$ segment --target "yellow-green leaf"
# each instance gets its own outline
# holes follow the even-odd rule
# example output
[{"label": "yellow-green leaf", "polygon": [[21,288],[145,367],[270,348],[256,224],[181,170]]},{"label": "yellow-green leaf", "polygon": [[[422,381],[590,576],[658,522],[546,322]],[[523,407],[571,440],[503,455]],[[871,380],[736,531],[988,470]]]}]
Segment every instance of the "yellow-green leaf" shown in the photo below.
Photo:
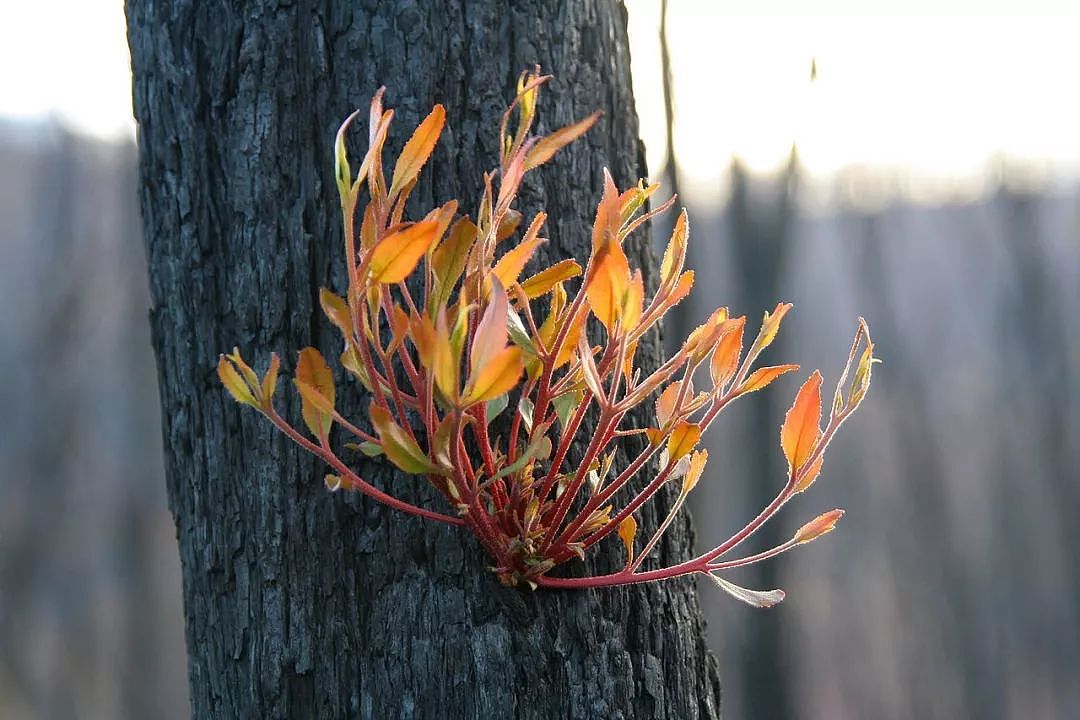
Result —
[{"label": "yellow-green leaf", "polygon": [[432,257],[432,269],[435,275],[435,285],[428,311],[434,314],[438,308],[448,305],[454,286],[463,273],[479,228],[465,216],[455,222],[444,240],[437,245]]},{"label": "yellow-green leaf", "polygon": [[223,353],[219,358],[217,371],[221,382],[235,401],[255,407],[259,407],[259,402],[241,375]]},{"label": "yellow-green leaf", "polygon": [[379,436],[383,451],[393,464],[403,471],[414,474],[441,473],[441,468],[432,463],[408,433],[395,422],[389,411],[373,403],[370,408],[369,415]]}]

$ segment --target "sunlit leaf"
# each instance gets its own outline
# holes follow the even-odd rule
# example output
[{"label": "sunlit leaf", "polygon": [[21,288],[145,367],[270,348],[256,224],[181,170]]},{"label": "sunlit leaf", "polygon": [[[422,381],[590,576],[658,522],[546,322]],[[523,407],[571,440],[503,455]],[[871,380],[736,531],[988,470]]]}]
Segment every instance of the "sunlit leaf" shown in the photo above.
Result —
[{"label": "sunlit leaf", "polygon": [[[674,382],[667,386],[658,398],[655,405],[656,416],[658,424],[662,427],[666,425],[674,413],[676,401],[680,392],[681,382]],[[688,394],[692,394],[692,384],[688,390]]]},{"label": "sunlit leaf", "polygon": [[670,239],[662,259],[660,285],[666,285],[673,280],[676,275],[681,272],[685,260],[687,249],[688,222],[687,214],[684,208],[677,219]]},{"label": "sunlit leaf", "polygon": [[491,279],[492,289],[491,296],[486,309],[478,324],[472,339],[470,365],[473,374],[478,373],[498,353],[506,346],[508,335],[508,299],[499,278],[494,276]]},{"label": "sunlit leaf", "polygon": [[701,427],[697,424],[684,421],[679,421],[673,429],[666,448],[671,461],[676,461],[692,451],[701,438]]},{"label": "sunlit leaf", "polygon": [[[335,391],[332,372],[321,354],[317,349],[309,347],[300,351],[294,381],[301,394],[303,419],[308,428],[315,437],[325,444],[332,424]],[[318,395],[324,402],[317,401],[313,395]],[[301,385],[310,387],[310,391],[305,391]]]},{"label": "sunlit leaf", "polygon": [[722,387],[728,383],[734,375],[738,368],[741,355],[745,322],[745,317],[741,317],[734,320],[737,325],[723,336],[713,352],[710,362],[710,376],[714,387]]},{"label": "sunlit leaf", "polygon": [[496,242],[500,242],[512,236],[519,226],[523,218],[522,214],[516,210],[512,208],[506,210],[500,223],[496,230]]},{"label": "sunlit leaf", "polygon": [[522,352],[520,347],[512,346],[503,349],[497,353],[483,366],[474,369],[464,402],[469,405],[491,399],[507,392],[515,386],[523,371]]},{"label": "sunlit leaf", "polygon": [[388,284],[400,282],[410,275],[436,239],[438,223],[435,219],[414,224],[387,236],[377,244],[371,252],[370,268],[372,282]]},{"label": "sunlit leaf", "polygon": [[521,287],[529,299],[537,298],[553,290],[557,283],[579,276],[582,271],[580,266],[576,261],[568,259],[559,262],[534,275],[522,282]]},{"label": "sunlit leaf", "polygon": [[223,353],[220,357],[217,370],[220,380],[234,400],[240,403],[258,407],[259,403],[252,391],[232,363]]},{"label": "sunlit leaf", "polygon": [[801,387],[792,406],[787,413],[781,429],[781,446],[789,465],[789,474],[801,468],[814,450],[820,437],[821,395],[820,388],[823,376],[816,370]]},{"label": "sunlit leaf", "polygon": [[620,315],[622,304],[630,282],[630,271],[628,261],[622,248],[617,241],[612,240],[593,257],[591,275],[586,281],[586,295],[593,313],[611,334]]},{"label": "sunlit leaf", "polygon": [[844,511],[840,509],[835,509],[820,515],[804,525],[798,530],[794,536],[793,541],[799,544],[807,543],[833,530],[836,524],[839,520],[844,515]]},{"label": "sunlit leaf", "polygon": [[824,456],[823,452],[808,466],[802,469],[798,473],[798,480],[795,487],[795,492],[800,493],[809,488],[814,482],[820,473],[823,464]]},{"label": "sunlit leaf", "polygon": [[525,169],[530,170],[550,160],[555,154],[559,150],[575,140],[589,130],[603,113],[598,111],[577,122],[559,129],[542,138],[534,144],[527,154],[525,160]]},{"label": "sunlit leaf", "polygon": [[766,312],[758,335],[747,354],[748,362],[752,363],[760,353],[772,343],[779,331],[782,320],[793,306],[789,303],[779,303],[772,313]]},{"label": "sunlit leaf", "polygon": [[445,108],[440,104],[436,104],[425,119],[416,129],[402,150],[395,167],[389,195],[392,196],[404,186],[415,179],[433,151],[445,122]]},{"label": "sunlit leaf", "polygon": [[643,308],[644,290],[643,278],[640,268],[633,273],[627,288],[622,303],[621,319],[623,328],[628,331],[636,328],[641,317]]},{"label": "sunlit leaf", "polygon": [[682,492],[687,495],[696,485],[699,481],[703,473],[708,457],[708,452],[705,448],[698,451],[694,451],[690,456],[688,469],[683,479]]},{"label": "sunlit leaf", "polygon": [[774,366],[762,368],[755,371],[742,383],[737,390],[737,394],[743,394],[759,390],[765,387],[779,377],[789,372],[796,371],[799,369],[799,365],[789,364],[788,365]]},{"label": "sunlit leaf", "polygon": [[522,242],[507,252],[497,261],[492,270],[492,274],[500,280],[505,288],[517,282],[520,275],[525,266],[532,257],[538,248],[546,242],[543,238],[533,237],[526,237]]},{"label": "sunlit leaf", "polygon": [[759,608],[768,608],[784,600],[785,596],[784,591],[779,589],[766,591],[748,589],[734,584],[710,572],[709,576],[717,586],[734,597],[752,606]]}]

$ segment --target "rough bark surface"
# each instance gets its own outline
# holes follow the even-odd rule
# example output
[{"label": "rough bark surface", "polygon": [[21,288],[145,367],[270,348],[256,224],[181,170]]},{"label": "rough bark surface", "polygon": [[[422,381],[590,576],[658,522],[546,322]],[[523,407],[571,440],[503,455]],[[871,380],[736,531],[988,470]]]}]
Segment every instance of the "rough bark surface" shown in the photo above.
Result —
[{"label": "rough bark surface", "polygon": [[[213,372],[219,352],[238,344],[260,371],[274,349],[292,366],[296,350],[311,343],[336,358],[338,340],[317,306],[318,287],[345,287],[330,145],[339,122],[383,84],[397,119],[387,147],[394,152],[435,101],[446,105],[449,126],[413,198],[417,209],[457,197],[473,212],[483,171],[495,165],[497,121],[519,72],[537,61],[556,76],[541,105],[541,130],[561,126],[599,107],[607,113],[596,129],[527,182],[520,206],[528,218],[541,205],[549,212],[547,257],[586,256],[603,166],[624,186],[645,172],[630,88],[624,7],[613,0],[375,2],[126,2],[139,135],[142,205],[153,305],[151,321],[159,367],[169,500],[176,521],[183,571],[192,714],[200,718],[717,718],[720,692],[716,664],[707,649],[692,579],[613,590],[554,592],[503,588],[486,568],[487,559],[467,531],[413,519],[360,497],[325,492],[322,468],[254,413],[230,401]],[[370,460],[360,474],[403,497],[439,508],[442,503],[419,481]],[[663,559],[689,557],[693,531],[680,521],[660,550]],[[655,274],[646,233],[628,241],[633,259]],[[646,366],[660,359],[655,335],[640,352]],[[283,385],[279,405],[288,418],[300,414]]]}]

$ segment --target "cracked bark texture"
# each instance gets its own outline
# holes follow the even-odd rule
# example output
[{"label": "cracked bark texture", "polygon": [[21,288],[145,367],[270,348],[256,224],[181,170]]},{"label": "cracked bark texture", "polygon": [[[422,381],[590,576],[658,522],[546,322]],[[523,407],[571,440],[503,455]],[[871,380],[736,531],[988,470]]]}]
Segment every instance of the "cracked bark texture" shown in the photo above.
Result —
[{"label": "cracked bark texture", "polygon": [[[357,495],[327,493],[323,467],[273,430],[259,415],[230,401],[215,378],[217,354],[237,344],[260,372],[274,350],[292,367],[297,349],[312,344],[334,359],[340,342],[317,306],[318,287],[345,288],[341,233],[332,169],[332,141],[339,122],[383,84],[396,117],[387,149],[394,154],[435,101],[447,106],[448,126],[412,200],[413,213],[456,196],[473,213],[483,171],[496,165],[497,124],[519,72],[537,62],[556,77],[542,96],[539,131],[554,129],[599,108],[606,112],[597,128],[527,180],[519,206],[528,219],[541,206],[550,214],[542,260],[586,256],[603,166],[625,187],[646,173],[630,85],[624,6],[612,0],[417,2],[214,2],[127,0],[139,138],[141,202],[152,295],[151,325],[159,370],[169,503],[175,519],[182,562],[192,715],[199,718],[717,718],[720,694],[716,664],[706,647],[694,582],[689,579],[618,589],[558,592],[503,588],[486,568],[487,559],[468,531],[410,518]],[[364,461],[358,468],[366,479],[408,500],[446,509],[421,480],[395,472],[386,462]],[[688,558],[694,538],[688,520],[678,521],[659,550],[660,560]],[[647,232],[628,240],[628,255],[656,277]],[[588,566],[603,573],[617,564],[621,548],[616,538]],[[278,405],[295,422],[300,412],[287,383],[280,384]],[[656,332],[638,351],[646,367],[661,359]],[[640,518],[645,532],[666,509],[667,497]],[[357,417],[366,402],[345,390],[346,415]],[[349,138],[352,154],[364,151],[362,122]]]}]

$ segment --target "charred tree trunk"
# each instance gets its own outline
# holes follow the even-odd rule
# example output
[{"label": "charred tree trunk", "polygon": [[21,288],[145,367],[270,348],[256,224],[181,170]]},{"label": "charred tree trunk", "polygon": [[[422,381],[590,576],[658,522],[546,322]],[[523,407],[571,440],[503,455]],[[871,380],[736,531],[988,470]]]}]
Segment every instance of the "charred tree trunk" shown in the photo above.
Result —
[{"label": "charred tree trunk", "polygon": [[[414,198],[418,208],[457,197],[468,205],[478,197],[481,173],[496,165],[496,124],[520,70],[538,62],[557,76],[541,109],[541,129],[561,126],[598,107],[607,113],[598,127],[525,184],[521,208],[528,216],[541,205],[550,213],[548,257],[585,256],[604,165],[624,187],[645,172],[630,87],[624,8],[614,0],[534,0],[510,4],[494,0],[411,2],[156,2],[127,1],[140,155],[142,206],[153,303],[151,319],[160,380],[169,497],[182,559],[193,717],[338,718],[717,718],[720,689],[691,580],[602,591],[550,592],[503,588],[486,568],[487,559],[465,531],[412,519],[359,497],[325,492],[320,465],[228,399],[214,376],[218,353],[240,344],[260,366],[274,349],[291,365],[297,348],[314,344],[330,355],[337,343],[318,309],[317,289],[345,287],[331,145],[338,123],[382,84],[399,119],[387,147],[395,149],[435,101],[447,107],[448,127]],[[374,462],[361,470],[369,480],[415,502],[439,506],[421,482]],[[662,557],[688,556],[692,530],[682,522],[660,549]],[[656,276],[647,236],[629,240],[628,254]],[[640,353],[655,364],[661,352],[655,335]]]}]

